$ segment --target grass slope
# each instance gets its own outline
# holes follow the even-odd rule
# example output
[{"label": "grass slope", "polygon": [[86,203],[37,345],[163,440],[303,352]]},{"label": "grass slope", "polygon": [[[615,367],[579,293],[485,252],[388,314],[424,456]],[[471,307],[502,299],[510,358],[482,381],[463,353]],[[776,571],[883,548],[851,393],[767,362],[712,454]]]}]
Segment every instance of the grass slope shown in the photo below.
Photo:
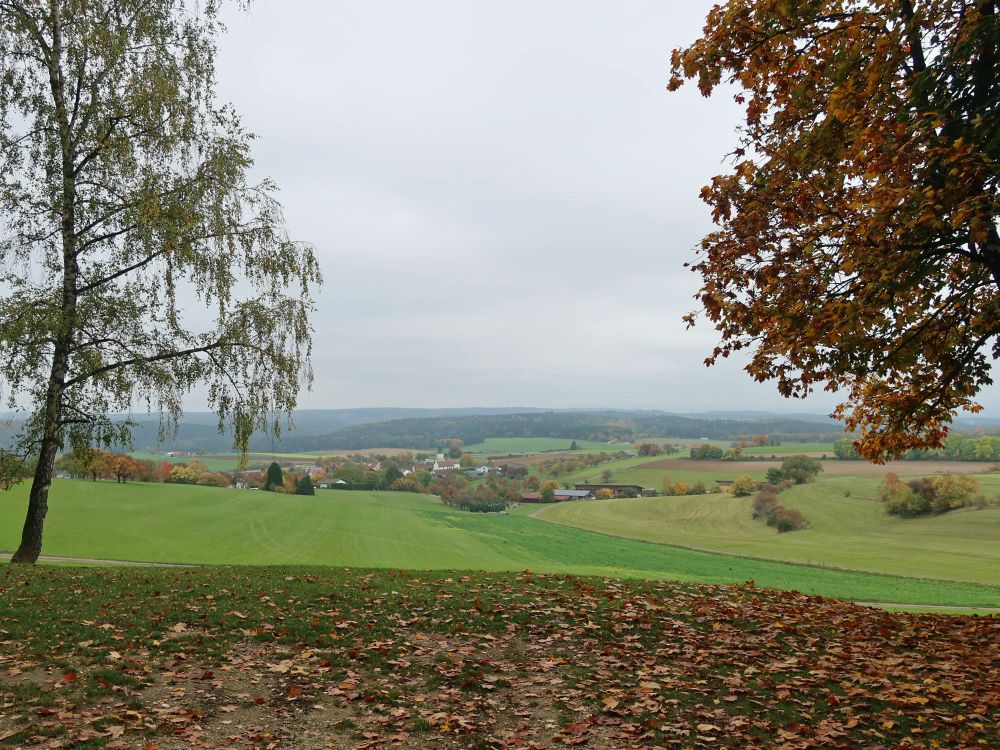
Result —
[{"label": "grass slope", "polygon": [[[1000,509],[953,512],[936,518],[902,519],[886,515],[874,496],[878,478],[834,478],[795,488],[781,495],[783,504],[800,510],[812,524],[810,529],[782,534],[751,518],[751,499],[720,495],[568,503],[543,508],[538,515],[545,520],[584,529],[655,542],[693,546],[739,554],[904,575],[1000,584]],[[1000,489],[1000,477],[978,477],[986,495],[995,495]]]},{"label": "grass slope", "polygon": [[[65,480],[53,484],[44,552],[52,555],[210,564],[317,565],[414,569],[519,570],[721,583],[755,580],[759,585],[858,600],[989,607],[1000,605],[1000,588],[856,573],[739,558],[635,541],[542,522],[523,513],[500,516],[464,513],[447,508],[435,499],[406,493],[343,492],[324,491],[312,497],[190,486],[99,483]],[[12,549],[16,544],[27,489],[18,487],[0,501],[0,548]]]}]

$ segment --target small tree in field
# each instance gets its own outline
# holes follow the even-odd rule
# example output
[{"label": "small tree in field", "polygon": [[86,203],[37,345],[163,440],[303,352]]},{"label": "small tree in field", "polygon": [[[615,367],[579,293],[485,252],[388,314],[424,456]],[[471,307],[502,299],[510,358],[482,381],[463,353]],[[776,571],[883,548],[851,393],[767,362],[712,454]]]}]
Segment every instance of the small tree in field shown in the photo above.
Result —
[{"label": "small tree in field", "polygon": [[739,497],[751,495],[757,490],[757,483],[748,475],[743,475],[735,480],[731,486],[731,490],[732,494]]},{"label": "small tree in field", "polygon": [[295,494],[300,495],[315,495],[315,489],[310,476],[307,472],[296,483]]},{"label": "small tree in field", "polygon": [[814,481],[823,468],[821,461],[812,457],[801,455],[787,457],[783,462],[780,470],[782,478],[797,484],[802,484]]},{"label": "small tree in field", "polygon": [[284,477],[281,467],[276,461],[272,461],[267,470],[265,481],[263,489],[266,491],[280,491],[284,484]]}]

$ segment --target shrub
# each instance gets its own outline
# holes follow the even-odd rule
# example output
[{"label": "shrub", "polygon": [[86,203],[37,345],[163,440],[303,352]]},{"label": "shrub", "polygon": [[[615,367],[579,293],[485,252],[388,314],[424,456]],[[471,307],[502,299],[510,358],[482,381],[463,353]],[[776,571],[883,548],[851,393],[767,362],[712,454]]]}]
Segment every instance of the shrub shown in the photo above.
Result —
[{"label": "shrub", "polygon": [[226,487],[230,486],[231,482],[230,477],[224,473],[212,472],[210,473],[206,473],[197,478],[197,484],[203,486]]},{"label": "shrub", "polygon": [[442,496],[442,502],[448,506],[471,512],[499,512],[507,509],[508,501],[486,487],[478,487],[474,491],[466,487],[448,496]]},{"label": "shrub", "polygon": [[916,479],[903,483],[896,474],[888,473],[879,489],[879,497],[885,508],[887,513],[905,518],[931,514],[939,514],[967,505],[971,499],[979,490],[979,484],[972,477],[949,475]]},{"label": "shrub", "polygon": [[690,448],[690,458],[696,460],[718,460],[723,458],[724,452],[721,447],[708,443],[695,445]]},{"label": "shrub", "polygon": [[801,530],[809,527],[809,524],[803,515],[797,510],[779,506],[778,510],[768,519],[768,524],[777,528],[779,533],[797,530]]},{"label": "shrub", "polygon": [[805,517],[798,510],[786,508],[779,501],[778,489],[772,485],[765,485],[763,489],[755,496],[753,504],[753,518],[765,520],[768,526],[774,527],[780,533],[808,528],[809,524]]},{"label": "shrub", "polygon": [[756,482],[748,475],[743,475],[734,481],[731,487],[731,491],[736,497],[750,496],[757,488]]},{"label": "shrub", "polygon": [[596,496],[597,499],[610,499],[614,498],[614,492],[608,488],[602,488],[597,491]]},{"label": "shrub", "polygon": [[424,492],[427,488],[412,474],[405,477],[399,478],[390,485],[389,489],[393,491],[410,492],[419,493]]}]

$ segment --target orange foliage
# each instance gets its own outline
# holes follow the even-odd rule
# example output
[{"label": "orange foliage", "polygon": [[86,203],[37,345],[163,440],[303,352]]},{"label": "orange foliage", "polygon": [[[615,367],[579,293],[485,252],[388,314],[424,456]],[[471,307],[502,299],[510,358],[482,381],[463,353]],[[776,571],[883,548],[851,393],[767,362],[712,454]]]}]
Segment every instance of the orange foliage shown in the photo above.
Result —
[{"label": "orange foliage", "polygon": [[[709,12],[703,38],[672,54],[671,90],[694,77],[706,97],[721,84],[735,85],[745,118],[731,173],[715,177],[701,192],[720,228],[705,238],[692,269],[703,278],[697,300],[722,337],[706,364],[744,349],[753,350],[747,370],[757,381],[774,380],[785,397],[803,397],[819,386],[844,397],[835,414],[862,435],[856,449],[868,459],[880,461],[911,448],[939,447],[957,410],[979,411],[975,396],[987,383],[1000,329],[1000,70],[1000,22],[995,1],[821,0],[805,3],[786,0],[730,0]],[[685,317],[693,325],[698,312]]]}]

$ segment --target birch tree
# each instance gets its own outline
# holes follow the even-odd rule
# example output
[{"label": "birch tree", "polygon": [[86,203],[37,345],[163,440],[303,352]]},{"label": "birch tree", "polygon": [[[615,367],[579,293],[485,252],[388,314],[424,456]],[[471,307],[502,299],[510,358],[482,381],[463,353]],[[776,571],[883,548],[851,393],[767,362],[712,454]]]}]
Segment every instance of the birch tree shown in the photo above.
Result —
[{"label": "birch tree", "polygon": [[12,560],[33,563],[40,553],[55,456],[66,445],[81,449],[94,444],[128,443],[129,423],[113,416],[141,408],[159,415],[165,430],[177,423],[184,395],[201,385],[223,428],[232,428],[235,448],[244,451],[254,429],[278,429],[295,404],[300,387],[311,379],[311,292],[321,280],[312,247],[289,240],[273,183],[249,181],[251,139],[233,109],[214,100],[216,40],[222,30],[217,0],[0,0],[0,375],[5,403],[25,417],[17,444],[3,452],[2,477],[8,484],[25,457],[37,456],[21,543]]}]

